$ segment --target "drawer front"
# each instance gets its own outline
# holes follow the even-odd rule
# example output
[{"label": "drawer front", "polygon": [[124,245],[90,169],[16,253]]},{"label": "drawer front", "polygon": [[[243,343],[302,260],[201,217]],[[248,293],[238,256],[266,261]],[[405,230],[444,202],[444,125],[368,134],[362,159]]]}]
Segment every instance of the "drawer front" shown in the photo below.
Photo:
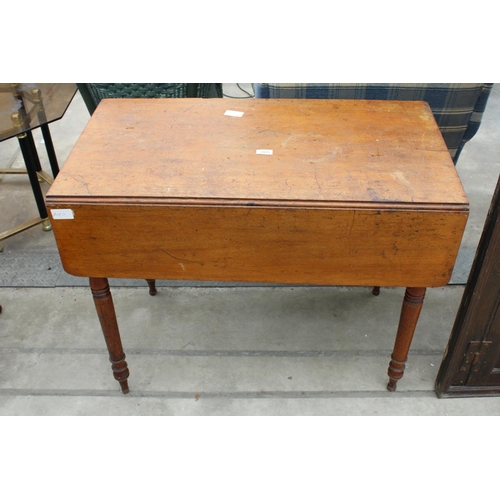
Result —
[{"label": "drawer front", "polygon": [[226,281],[297,284],[385,286],[443,286],[449,281],[467,219],[467,211],[436,211],[309,208],[274,208],[221,206],[85,205],[49,204],[50,209],[71,209],[74,213],[74,219],[51,218],[64,269],[69,273],[78,276],[183,280]]}]

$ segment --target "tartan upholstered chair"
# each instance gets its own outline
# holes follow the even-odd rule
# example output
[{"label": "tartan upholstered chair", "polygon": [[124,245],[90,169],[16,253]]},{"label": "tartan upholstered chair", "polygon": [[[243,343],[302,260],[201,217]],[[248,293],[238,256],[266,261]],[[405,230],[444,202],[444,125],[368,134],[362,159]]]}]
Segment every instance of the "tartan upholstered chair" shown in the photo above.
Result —
[{"label": "tartan upholstered chair", "polygon": [[92,115],[100,101],[104,98],[178,98],[191,97],[214,98],[222,98],[222,83],[78,83],[77,85],[80,92],[90,114]]},{"label": "tartan upholstered chair", "polygon": [[[100,101],[105,98],[185,98],[190,97],[213,98],[222,98],[222,83],[77,83],[77,86],[91,116],[92,115]],[[150,295],[156,295],[156,279],[146,279],[149,287],[149,291]]]},{"label": "tartan upholstered chair", "polygon": [[379,84],[309,83],[254,83],[253,87],[256,98],[292,98],[343,99],[398,100],[422,100],[428,103],[433,113],[455,165],[463,147],[478,131],[490,92],[493,84],[479,83],[421,83],[417,84],[407,83]]}]

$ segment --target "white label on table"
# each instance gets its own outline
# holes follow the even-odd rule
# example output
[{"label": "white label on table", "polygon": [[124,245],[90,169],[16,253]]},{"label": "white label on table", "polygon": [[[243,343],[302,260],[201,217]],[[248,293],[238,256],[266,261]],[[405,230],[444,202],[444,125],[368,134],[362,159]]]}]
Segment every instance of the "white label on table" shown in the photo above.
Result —
[{"label": "white label on table", "polygon": [[245,112],[236,111],[232,110],[228,110],[223,114],[226,116],[238,117],[242,117],[244,113]]},{"label": "white label on table", "polygon": [[273,155],[273,150],[269,149],[257,149],[256,152],[256,154],[267,155]]},{"label": "white label on table", "polygon": [[58,219],[74,219],[74,214],[73,210],[69,209],[51,209],[51,212],[53,219],[57,220]]}]

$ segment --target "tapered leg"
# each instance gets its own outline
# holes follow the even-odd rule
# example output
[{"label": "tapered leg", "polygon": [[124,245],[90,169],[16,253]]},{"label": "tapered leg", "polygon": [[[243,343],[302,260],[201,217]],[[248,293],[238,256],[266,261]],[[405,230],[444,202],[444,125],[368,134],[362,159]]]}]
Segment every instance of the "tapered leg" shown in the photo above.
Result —
[{"label": "tapered leg", "polygon": [[90,285],[95,305],[110,356],[114,378],[119,382],[123,393],[125,394],[129,392],[127,379],[129,375],[129,372],[122,346],[113,302],[107,278],[90,278]]},{"label": "tapered leg", "polygon": [[155,296],[157,293],[156,287],[155,284],[156,280],[149,280],[149,279],[145,281],[147,281],[149,288],[149,293],[151,296]]},{"label": "tapered leg", "polygon": [[372,294],[375,296],[378,296],[380,293],[380,287],[378,286],[374,286],[372,290]]},{"label": "tapered leg", "polygon": [[407,288],[405,294],[401,312],[400,320],[394,348],[391,359],[388,371],[389,381],[387,388],[390,391],[395,391],[397,382],[403,376],[408,353],[424,299],[426,288],[418,288]]}]

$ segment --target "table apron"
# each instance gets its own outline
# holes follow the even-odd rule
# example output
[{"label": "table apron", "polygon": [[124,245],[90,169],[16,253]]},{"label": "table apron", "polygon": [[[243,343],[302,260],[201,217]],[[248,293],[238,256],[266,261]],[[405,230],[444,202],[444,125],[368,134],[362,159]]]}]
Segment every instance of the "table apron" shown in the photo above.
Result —
[{"label": "table apron", "polygon": [[72,275],[97,277],[278,283],[288,284],[435,287],[447,284],[452,272],[467,219],[468,211],[401,209],[396,210],[358,209],[273,208],[250,206],[197,206],[113,204],[61,204],[48,201],[48,209],[72,209],[75,219],[54,219],[49,211],[64,269]]}]

